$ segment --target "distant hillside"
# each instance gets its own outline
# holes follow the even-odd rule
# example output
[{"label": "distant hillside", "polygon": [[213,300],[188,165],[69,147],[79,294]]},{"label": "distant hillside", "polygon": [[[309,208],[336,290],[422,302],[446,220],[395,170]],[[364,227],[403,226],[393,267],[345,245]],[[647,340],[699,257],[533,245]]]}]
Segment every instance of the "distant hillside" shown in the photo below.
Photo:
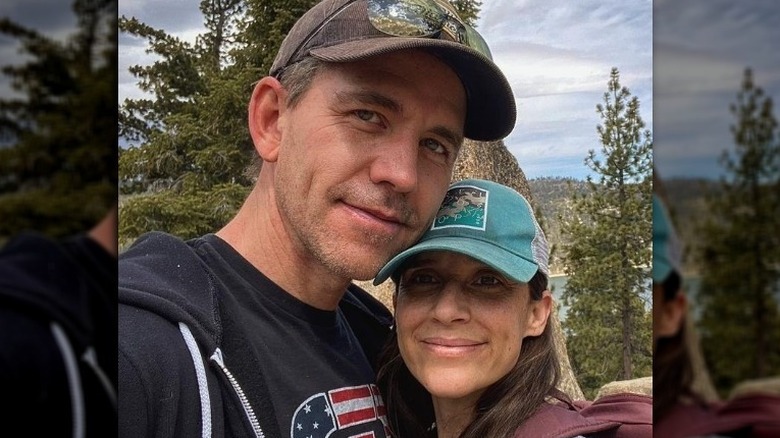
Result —
[{"label": "distant hillside", "polygon": [[[559,217],[568,217],[573,214],[571,199],[573,193],[585,193],[587,189],[586,182],[571,178],[545,177],[528,180],[533,198],[532,202],[553,251],[550,266],[552,273],[563,273],[563,267],[560,260],[562,239],[560,231]],[[696,242],[696,222],[709,214],[705,201],[707,195],[718,190],[718,181],[702,179],[682,178],[663,180],[662,190],[666,198],[672,219],[686,248],[685,259],[687,270],[695,272],[697,269],[690,257],[691,249]]]},{"label": "distant hillside", "polygon": [[563,273],[563,267],[560,260],[562,239],[560,229],[559,217],[568,217],[573,214],[571,199],[575,193],[585,193],[587,186],[585,181],[577,180],[572,178],[550,177],[544,177],[528,180],[533,199],[532,204],[551,247],[552,254],[550,262],[550,270],[552,274]]},{"label": "distant hillside", "polygon": [[663,186],[661,190],[667,201],[669,211],[681,240],[685,243],[685,270],[692,272],[698,271],[691,257],[691,249],[696,242],[696,222],[709,215],[705,200],[708,194],[715,193],[718,189],[719,182],[712,180],[685,178],[675,178],[663,181]]}]

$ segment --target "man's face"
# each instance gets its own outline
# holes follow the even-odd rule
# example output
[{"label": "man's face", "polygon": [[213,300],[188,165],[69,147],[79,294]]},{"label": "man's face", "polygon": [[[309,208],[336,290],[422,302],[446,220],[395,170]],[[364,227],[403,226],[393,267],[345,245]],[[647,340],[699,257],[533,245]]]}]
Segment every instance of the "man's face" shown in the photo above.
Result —
[{"label": "man's face", "polygon": [[428,226],[437,211],[449,184],[455,159],[462,140],[466,108],[465,92],[456,74],[437,58],[421,51],[403,51],[355,63],[333,64],[319,73],[298,105],[284,113],[279,123],[282,135],[274,182],[280,213],[295,250],[300,256],[313,258],[339,277],[362,280],[370,279],[387,260],[416,241]]}]

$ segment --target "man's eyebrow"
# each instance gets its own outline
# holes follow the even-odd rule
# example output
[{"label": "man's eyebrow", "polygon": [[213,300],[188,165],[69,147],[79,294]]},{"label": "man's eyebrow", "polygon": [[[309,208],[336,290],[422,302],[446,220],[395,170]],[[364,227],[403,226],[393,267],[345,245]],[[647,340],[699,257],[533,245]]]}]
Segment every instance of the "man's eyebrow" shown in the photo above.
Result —
[{"label": "man's eyebrow", "polygon": [[397,101],[384,95],[370,91],[338,91],[335,96],[337,101],[344,103],[348,103],[356,101],[365,104],[379,106],[400,114],[403,110],[403,106]]}]

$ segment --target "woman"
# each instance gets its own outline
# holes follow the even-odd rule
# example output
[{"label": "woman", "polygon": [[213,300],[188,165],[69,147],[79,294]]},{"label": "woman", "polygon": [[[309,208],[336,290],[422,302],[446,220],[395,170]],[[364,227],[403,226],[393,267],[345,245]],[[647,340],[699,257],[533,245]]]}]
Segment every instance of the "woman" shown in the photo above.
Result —
[{"label": "woman", "polygon": [[708,377],[706,365],[703,361],[692,323],[688,318],[688,302],[682,287],[682,246],[662,200],[663,192],[659,181],[654,181],[654,189],[659,193],[653,195],[653,327],[654,355],[654,417],[656,435],[671,438],[706,437],[723,437],[767,438],[780,436],[780,378],[776,378],[743,383],[728,401],[720,401]]},{"label": "woman", "polygon": [[[597,408],[578,409],[555,389],[559,376],[559,367],[548,322],[553,299],[548,288],[548,244],[527,200],[512,189],[489,181],[467,180],[452,185],[432,226],[416,245],[396,256],[377,274],[375,285],[392,276],[396,285],[394,300],[396,323],[393,337],[389,342],[380,364],[378,382],[387,403],[390,426],[397,437],[501,437],[540,436],[557,437],[596,436],[600,432],[609,432],[613,436],[651,436],[649,402],[635,423],[644,424],[644,434],[620,435],[621,416],[606,418]],[[635,403],[633,399],[618,399],[612,412],[621,412],[622,402]],[[549,398],[559,398],[559,403],[546,403]]]}]

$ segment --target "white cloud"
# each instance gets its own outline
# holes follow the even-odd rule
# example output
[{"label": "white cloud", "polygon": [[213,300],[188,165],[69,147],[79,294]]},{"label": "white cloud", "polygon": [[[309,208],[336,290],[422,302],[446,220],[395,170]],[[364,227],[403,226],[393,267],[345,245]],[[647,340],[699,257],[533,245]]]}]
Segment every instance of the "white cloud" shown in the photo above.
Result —
[{"label": "white cloud", "polygon": [[[196,37],[204,31],[203,18],[197,2],[186,0],[120,0],[118,14],[129,18],[134,17],[153,28],[162,29],[185,42],[194,43]],[[128,70],[133,65],[150,65],[158,58],[154,55],[146,53],[147,41],[122,32],[119,37],[119,73],[118,102],[121,103],[126,99],[150,98],[154,96],[143,92],[136,86],[137,80]]]},{"label": "white cloud", "polygon": [[729,105],[734,102],[741,85],[744,69],[750,66],[754,71],[754,81],[771,95],[780,94],[780,66],[775,44],[780,38],[780,12],[773,1],[755,0],[736,2],[725,0],[690,0],[685,2],[663,1],[654,3],[655,35],[655,164],[660,173],[666,177],[686,175],[701,176],[715,176],[723,172],[717,160],[724,150],[733,148],[733,139],[729,128],[736,120],[729,110]]},{"label": "white cloud", "polygon": [[595,109],[606,89],[612,67],[618,67],[621,73],[621,84],[628,87],[640,99],[642,117],[650,127],[652,123],[652,33],[651,4],[648,0],[630,1],[591,0],[573,2],[558,0],[546,2],[530,1],[497,0],[483,3],[478,29],[490,45],[496,62],[510,81],[518,103],[518,121],[514,131],[504,142],[516,157],[529,178],[550,175],[584,177],[589,171],[582,162],[589,149],[599,149],[596,126],[600,121]]}]

